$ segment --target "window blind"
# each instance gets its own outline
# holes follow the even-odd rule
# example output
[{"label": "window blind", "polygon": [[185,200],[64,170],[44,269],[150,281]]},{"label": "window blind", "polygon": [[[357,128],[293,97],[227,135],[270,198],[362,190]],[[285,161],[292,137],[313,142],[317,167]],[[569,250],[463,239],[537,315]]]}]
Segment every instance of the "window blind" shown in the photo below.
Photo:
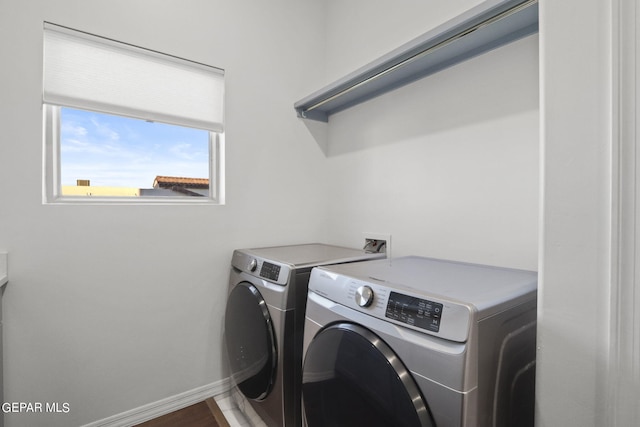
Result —
[{"label": "window blind", "polygon": [[96,111],[183,126],[222,132],[224,121],[224,71],[220,69],[51,24],[44,23],[44,54],[43,103]]}]

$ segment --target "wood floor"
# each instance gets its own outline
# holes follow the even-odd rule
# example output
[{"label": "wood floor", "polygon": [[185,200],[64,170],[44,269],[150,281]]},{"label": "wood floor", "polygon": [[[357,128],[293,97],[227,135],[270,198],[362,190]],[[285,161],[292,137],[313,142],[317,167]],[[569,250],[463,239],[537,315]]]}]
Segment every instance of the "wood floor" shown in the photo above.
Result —
[{"label": "wood floor", "polygon": [[230,427],[225,419],[221,411],[213,398],[209,399],[163,416],[137,425],[136,427]]}]

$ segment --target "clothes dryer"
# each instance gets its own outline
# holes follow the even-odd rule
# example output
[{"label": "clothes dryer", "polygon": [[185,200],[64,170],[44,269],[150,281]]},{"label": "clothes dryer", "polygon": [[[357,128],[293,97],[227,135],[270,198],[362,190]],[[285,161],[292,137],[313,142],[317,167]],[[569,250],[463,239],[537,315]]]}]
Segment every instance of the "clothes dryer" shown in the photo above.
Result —
[{"label": "clothes dryer", "polygon": [[304,359],[302,385],[304,425],[310,427],[344,426],[391,427],[480,427],[533,426],[537,273],[418,257],[406,257],[372,262],[314,268],[310,278],[304,336]]},{"label": "clothes dryer", "polygon": [[370,253],[360,250],[316,243],[310,244],[236,250],[233,254],[225,316],[224,332],[226,349],[233,381],[243,397],[266,425],[270,427],[297,427],[301,426],[300,393],[304,315],[309,277],[312,267],[384,258],[384,253]]}]

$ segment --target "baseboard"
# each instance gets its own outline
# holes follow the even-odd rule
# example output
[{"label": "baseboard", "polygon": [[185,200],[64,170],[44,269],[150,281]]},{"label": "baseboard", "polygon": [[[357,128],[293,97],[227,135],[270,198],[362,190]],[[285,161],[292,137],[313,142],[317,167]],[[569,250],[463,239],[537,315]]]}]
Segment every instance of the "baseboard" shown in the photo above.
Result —
[{"label": "baseboard", "polygon": [[130,427],[186,407],[196,403],[204,401],[208,398],[228,392],[231,387],[231,382],[229,378],[213,383],[148,404],[116,415],[81,426],[82,427]]}]

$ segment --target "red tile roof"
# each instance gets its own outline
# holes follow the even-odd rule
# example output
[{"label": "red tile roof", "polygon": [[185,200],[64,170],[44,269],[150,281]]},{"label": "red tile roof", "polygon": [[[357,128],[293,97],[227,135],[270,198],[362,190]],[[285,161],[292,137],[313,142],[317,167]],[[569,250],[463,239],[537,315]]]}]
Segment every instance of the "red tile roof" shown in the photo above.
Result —
[{"label": "red tile roof", "polygon": [[156,176],[153,185],[154,188],[170,188],[176,186],[188,188],[209,189],[209,179],[205,178],[176,177],[169,176]]}]

